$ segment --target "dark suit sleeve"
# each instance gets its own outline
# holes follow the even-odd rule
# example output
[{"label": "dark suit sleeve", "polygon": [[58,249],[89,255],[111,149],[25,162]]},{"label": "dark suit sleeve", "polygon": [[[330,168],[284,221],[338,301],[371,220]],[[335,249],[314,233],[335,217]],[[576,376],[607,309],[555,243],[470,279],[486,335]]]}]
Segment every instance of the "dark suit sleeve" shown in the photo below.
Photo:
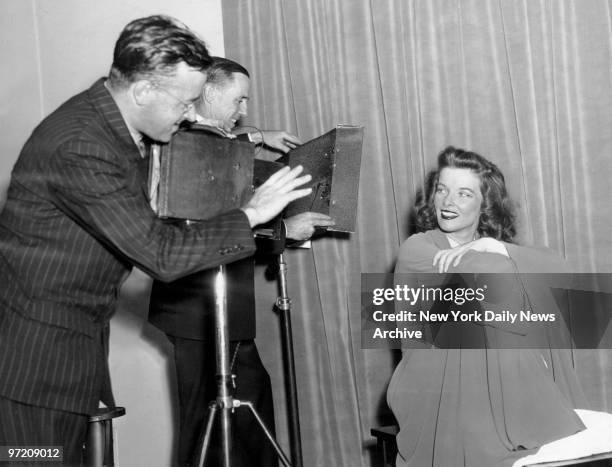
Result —
[{"label": "dark suit sleeve", "polygon": [[209,268],[246,257],[254,253],[255,247],[253,235],[246,216],[241,210],[234,210],[206,221],[195,224],[187,228],[166,223],[157,218],[149,206],[146,194],[146,160],[140,161],[121,157],[99,144],[89,141],[76,139],[58,148],[50,162],[49,187],[56,204],[93,236],[110,248],[154,277],[163,280],[172,280],[191,272]]},{"label": "dark suit sleeve", "polygon": [[281,221],[277,232],[274,232],[273,235],[258,235],[255,229],[255,238],[257,249],[257,253],[263,255],[277,255],[283,253],[284,250],[287,244],[285,223]]}]

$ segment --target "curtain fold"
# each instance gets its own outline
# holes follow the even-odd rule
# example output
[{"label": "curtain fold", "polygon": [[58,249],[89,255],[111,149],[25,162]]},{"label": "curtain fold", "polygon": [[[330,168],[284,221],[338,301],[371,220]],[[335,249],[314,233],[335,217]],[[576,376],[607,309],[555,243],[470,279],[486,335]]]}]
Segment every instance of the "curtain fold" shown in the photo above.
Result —
[{"label": "curtain fold", "polygon": [[[227,0],[223,2],[225,54],[246,66],[253,78],[249,123],[263,129],[288,129],[307,141],[342,123],[365,126],[356,234],[336,235],[314,241],[312,249],[287,252],[305,465],[369,466],[372,445],[368,429],[387,420],[385,389],[399,355],[390,351],[365,351],[360,348],[360,272],[392,272],[398,246],[411,232],[410,210],[438,153],[448,144],[477,151],[500,166],[519,211],[519,243],[546,245],[564,254],[576,272],[612,272],[612,222],[609,215],[608,187],[612,169],[612,25],[609,0],[556,1],[552,0],[301,0]],[[284,394],[275,315],[269,312],[276,290],[258,271],[258,342],[274,383],[279,440],[287,446]],[[612,411],[610,352],[583,351],[575,354],[576,364],[595,407]]]}]

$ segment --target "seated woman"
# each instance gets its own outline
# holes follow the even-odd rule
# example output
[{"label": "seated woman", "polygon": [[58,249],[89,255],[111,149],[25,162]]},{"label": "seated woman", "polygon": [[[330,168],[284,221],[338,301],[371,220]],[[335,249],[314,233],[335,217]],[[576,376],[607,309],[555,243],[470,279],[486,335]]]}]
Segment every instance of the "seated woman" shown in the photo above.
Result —
[{"label": "seated woman", "polygon": [[[586,406],[568,355],[562,351],[526,349],[432,349],[406,349],[388,387],[388,402],[399,424],[397,467],[471,467],[510,466],[518,459],[532,453],[545,443],[582,431],[584,426],[573,408]],[[497,272],[516,274],[520,272],[559,272],[564,270],[563,260],[547,250],[522,247],[512,243],[515,232],[514,217],[503,176],[495,165],[475,153],[449,147],[439,155],[437,170],[417,211],[417,227],[420,232],[407,239],[400,249],[396,267],[396,273]]]}]

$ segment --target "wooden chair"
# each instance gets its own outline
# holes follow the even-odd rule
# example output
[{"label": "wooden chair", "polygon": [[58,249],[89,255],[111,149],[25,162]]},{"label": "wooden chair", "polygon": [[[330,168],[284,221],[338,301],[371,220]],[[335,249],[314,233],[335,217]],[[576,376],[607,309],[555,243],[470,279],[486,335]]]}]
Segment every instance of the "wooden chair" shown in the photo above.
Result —
[{"label": "wooden chair", "polygon": [[385,426],[371,429],[371,435],[377,439],[377,455],[380,463],[378,465],[381,467],[394,467],[397,454],[396,436],[399,430],[398,426],[393,425],[389,426]]}]

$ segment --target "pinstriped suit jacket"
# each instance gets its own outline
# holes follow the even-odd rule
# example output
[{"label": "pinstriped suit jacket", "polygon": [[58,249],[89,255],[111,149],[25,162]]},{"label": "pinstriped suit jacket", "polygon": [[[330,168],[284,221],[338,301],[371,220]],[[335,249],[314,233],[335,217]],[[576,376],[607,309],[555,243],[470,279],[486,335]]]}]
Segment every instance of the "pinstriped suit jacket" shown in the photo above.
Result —
[{"label": "pinstriped suit jacket", "polygon": [[5,207],[0,216],[0,395],[29,404],[81,413],[92,413],[104,391],[109,385],[103,334],[114,311],[119,288],[134,264],[159,280],[173,280],[183,275],[250,256],[255,250],[252,232],[243,211],[236,210],[190,227],[182,227],[164,223],[156,218],[149,206],[147,195],[148,161],[142,158],[112,97],[99,80],[88,90],[70,99],[41,123],[26,143],[13,170]]}]

